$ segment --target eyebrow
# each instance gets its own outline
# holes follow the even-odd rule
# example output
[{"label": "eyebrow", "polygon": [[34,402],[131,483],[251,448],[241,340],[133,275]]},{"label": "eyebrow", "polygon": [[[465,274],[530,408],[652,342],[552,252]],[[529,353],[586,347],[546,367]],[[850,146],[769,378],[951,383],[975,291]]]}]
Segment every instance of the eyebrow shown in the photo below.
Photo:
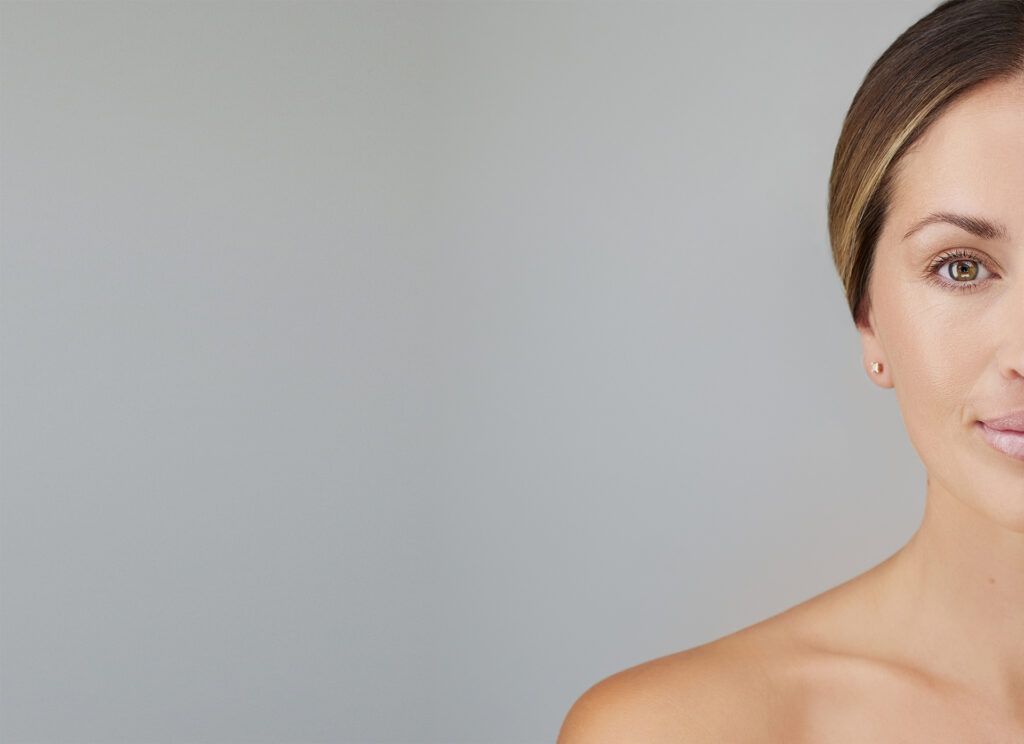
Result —
[{"label": "eyebrow", "polygon": [[929,224],[942,222],[954,225],[978,237],[989,240],[996,239],[1009,241],[1009,234],[1007,228],[1000,223],[977,216],[946,212],[934,212],[916,223],[903,237],[904,241],[913,233]]}]

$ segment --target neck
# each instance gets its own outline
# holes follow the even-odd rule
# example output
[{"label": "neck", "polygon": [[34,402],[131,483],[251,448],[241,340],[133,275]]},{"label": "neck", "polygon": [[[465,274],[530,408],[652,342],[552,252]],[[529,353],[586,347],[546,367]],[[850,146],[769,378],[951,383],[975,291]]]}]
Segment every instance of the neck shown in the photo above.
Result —
[{"label": "neck", "polygon": [[934,480],[929,479],[925,513],[919,528],[908,543],[893,557],[888,575],[889,597],[905,636],[901,645],[905,652],[938,675],[991,700],[1018,708],[1024,695],[1024,534],[1007,529],[963,502]]}]

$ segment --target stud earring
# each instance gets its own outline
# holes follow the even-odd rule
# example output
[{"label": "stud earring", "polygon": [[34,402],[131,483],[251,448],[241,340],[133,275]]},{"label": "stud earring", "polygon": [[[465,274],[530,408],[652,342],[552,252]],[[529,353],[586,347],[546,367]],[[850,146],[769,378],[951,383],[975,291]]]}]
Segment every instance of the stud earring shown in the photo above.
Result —
[{"label": "stud earring", "polygon": [[873,373],[878,374],[882,371],[883,366],[881,362],[876,361],[872,363],[871,368]]}]

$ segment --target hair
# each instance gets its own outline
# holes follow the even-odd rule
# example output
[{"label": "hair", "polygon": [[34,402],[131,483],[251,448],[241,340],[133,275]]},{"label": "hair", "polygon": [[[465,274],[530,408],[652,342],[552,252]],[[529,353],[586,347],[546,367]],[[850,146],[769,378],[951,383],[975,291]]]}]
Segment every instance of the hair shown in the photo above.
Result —
[{"label": "hair", "polygon": [[954,100],[982,83],[1013,78],[1024,73],[1024,0],[946,0],[905,30],[870,67],[848,108],[835,151],[829,185],[828,226],[834,263],[843,285],[854,325],[868,327],[869,300],[866,295],[877,242],[885,220],[902,156]]}]

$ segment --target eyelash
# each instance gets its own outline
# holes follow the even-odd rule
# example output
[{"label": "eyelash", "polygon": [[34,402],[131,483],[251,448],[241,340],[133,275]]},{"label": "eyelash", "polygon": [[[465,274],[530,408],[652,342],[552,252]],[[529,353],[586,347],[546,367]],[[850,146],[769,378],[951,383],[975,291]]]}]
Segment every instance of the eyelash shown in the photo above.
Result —
[{"label": "eyelash", "polygon": [[958,249],[944,253],[937,257],[929,266],[925,278],[932,283],[940,287],[955,292],[966,293],[979,289],[990,280],[974,281],[970,283],[966,282],[944,281],[938,278],[935,273],[937,269],[955,260],[967,260],[987,267],[986,262],[972,252],[962,249]]}]

